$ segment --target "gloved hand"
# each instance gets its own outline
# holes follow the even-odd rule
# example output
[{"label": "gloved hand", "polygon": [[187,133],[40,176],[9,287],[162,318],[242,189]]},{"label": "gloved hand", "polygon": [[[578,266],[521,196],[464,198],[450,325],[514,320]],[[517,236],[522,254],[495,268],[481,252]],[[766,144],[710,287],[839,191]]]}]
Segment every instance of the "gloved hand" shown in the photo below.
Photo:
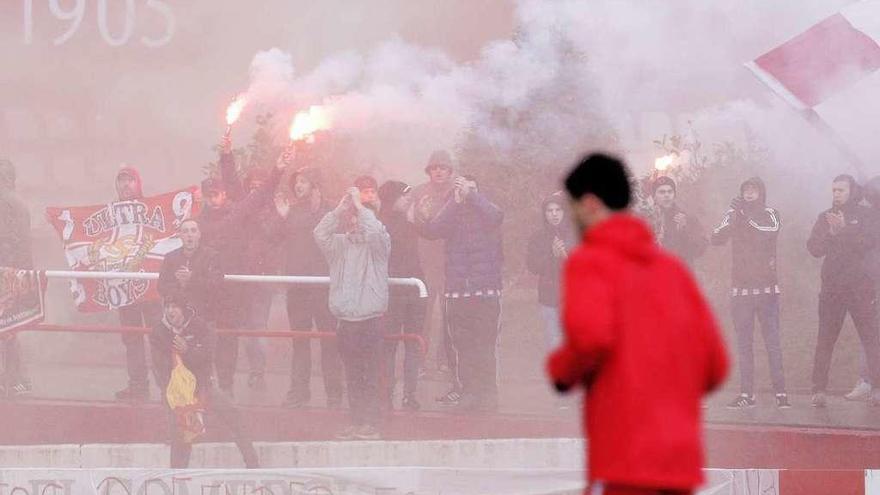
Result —
[{"label": "gloved hand", "polygon": [[730,203],[730,208],[737,212],[742,212],[744,208],[745,204],[745,200],[739,196],[732,199]]}]

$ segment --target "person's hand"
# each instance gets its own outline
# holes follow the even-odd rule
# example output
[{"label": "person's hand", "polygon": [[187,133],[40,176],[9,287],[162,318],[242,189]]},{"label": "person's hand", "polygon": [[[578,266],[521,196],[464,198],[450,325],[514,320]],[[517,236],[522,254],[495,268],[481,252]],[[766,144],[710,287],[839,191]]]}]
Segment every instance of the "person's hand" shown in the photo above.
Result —
[{"label": "person's hand", "polygon": [[673,218],[676,224],[676,229],[681,230],[687,227],[687,216],[683,213],[677,213]]},{"label": "person's hand", "polygon": [[192,274],[191,269],[190,271],[188,267],[184,266],[175,271],[175,277],[179,284],[183,286],[187,285],[192,278]]},{"label": "person's hand", "polygon": [[282,193],[277,193],[274,197],[274,203],[276,211],[281,218],[287,218],[290,212],[291,206],[289,201],[286,196]]},{"label": "person's hand", "polygon": [[174,350],[180,354],[186,354],[189,348],[188,343],[184,338],[178,335],[174,335],[172,343]]},{"label": "person's hand", "polygon": [[453,183],[453,191],[454,199],[456,203],[462,203],[465,197],[464,188],[465,190],[467,181],[464,177],[458,176],[460,177],[456,177]]},{"label": "person's hand", "polygon": [[343,211],[347,209],[351,204],[351,195],[348,190],[347,190],[341,199],[339,203],[336,208],[337,211]]},{"label": "person's hand", "polygon": [[554,256],[558,258],[565,258],[567,255],[567,249],[565,244],[563,240],[558,237],[555,237],[552,246]]},{"label": "person's hand", "polygon": [[740,197],[735,197],[731,200],[730,204],[730,208],[735,211],[737,212],[741,212],[743,210],[745,203],[744,199]]},{"label": "person's hand", "polygon": [[295,157],[295,147],[288,147],[283,150],[278,159],[276,163],[276,169],[283,170],[290,165]]},{"label": "person's hand", "polygon": [[361,201],[360,190],[356,187],[352,187],[347,190],[347,193],[350,198],[351,203],[356,209],[360,210],[364,208],[364,206]]},{"label": "person's hand", "polygon": [[231,135],[227,133],[222,136],[221,141],[221,152],[224,154],[230,154],[232,151],[232,142]]},{"label": "person's hand", "polygon": [[829,231],[831,235],[837,235],[842,231],[846,224],[845,219],[843,212],[832,213],[830,212],[825,214],[826,220],[829,226]]}]

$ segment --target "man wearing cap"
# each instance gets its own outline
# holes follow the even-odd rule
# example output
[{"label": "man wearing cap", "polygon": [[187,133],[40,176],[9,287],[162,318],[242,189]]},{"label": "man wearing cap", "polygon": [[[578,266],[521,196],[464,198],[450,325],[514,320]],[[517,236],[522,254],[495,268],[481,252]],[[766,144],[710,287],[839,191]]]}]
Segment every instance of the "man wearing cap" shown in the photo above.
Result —
[{"label": "man wearing cap", "polygon": [[[378,219],[386,226],[391,239],[391,251],[389,263],[389,276],[393,278],[424,278],[421,266],[418,249],[418,229],[407,217],[410,210],[411,188],[407,184],[397,181],[387,181],[379,189],[381,208]],[[421,335],[425,317],[425,300],[419,296],[417,288],[412,287],[391,286],[389,308],[386,317],[386,332],[393,334]],[[416,341],[407,339],[404,343],[403,388],[402,408],[412,411],[418,410],[420,405],[416,397],[419,370],[421,363],[421,355]],[[391,405],[393,399],[395,367],[397,351],[400,341],[390,339],[386,344],[385,378],[383,395],[386,405]]]},{"label": "man wearing cap", "polygon": [[314,238],[327,260],[330,270],[329,309],[338,320],[337,335],[340,354],[344,364],[352,424],[337,436],[341,439],[377,440],[381,436],[378,429],[380,416],[379,390],[380,370],[383,353],[383,338],[382,319],[388,308],[388,259],[390,251],[390,237],[384,226],[377,218],[372,208],[362,202],[375,200],[375,179],[362,177],[355,181],[358,186],[350,188],[335,209],[327,213],[314,230]]},{"label": "man wearing cap", "polygon": [[[319,169],[312,167],[303,167],[290,176],[290,189],[292,193],[292,202],[279,195],[275,199],[277,230],[281,232],[285,257],[285,274],[299,276],[329,276],[329,267],[312,234],[315,227],[331,209],[325,201]],[[328,287],[319,285],[289,285],[285,298],[290,331],[335,331],[337,326],[336,318],[330,313],[327,302],[329,296]],[[311,399],[311,378],[312,372],[311,341],[295,339],[292,343],[292,355],[290,385],[283,403],[285,407],[296,408],[307,406]],[[336,341],[328,339],[319,339],[321,370],[327,405],[330,409],[341,407],[343,393],[342,368]]]},{"label": "man wearing cap", "polygon": [[[170,383],[173,369],[176,365],[175,356],[179,357],[182,364],[196,378],[195,396],[201,413],[194,412],[190,415],[205,414],[209,419],[202,425],[213,426],[212,416],[221,421],[231,433],[247,468],[259,468],[259,463],[256,451],[238,412],[225,394],[214,389],[211,382],[211,374],[215,337],[213,329],[201,319],[182,292],[172,292],[165,296],[163,318],[154,326],[150,336],[151,352],[157,383],[162,391],[162,402],[167,404],[165,392]],[[179,411],[169,410],[171,439],[170,446],[170,468],[183,470],[189,466],[193,442],[185,438],[180,426]]]},{"label": "man wearing cap", "polygon": [[[0,159],[0,267],[7,267],[19,269],[33,269],[30,231],[30,215],[27,207],[15,191],[16,171],[11,161]],[[1,342],[4,370],[0,384],[0,392],[7,396],[17,396],[31,393],[31,384],[25,373],[25,367],[21,357],[20,345],[16,334],[5,335]]]},{"label": "man wearing cap", "polygon": [[658,243],[666,249],[677,255],[690,265],[707,250],[708,243],[698,219],[686,213],[676,203],[677,185],[671,177],[661,176],[650,183],[651,193],[655,207],[651,220]]},{"label": "man wearing cap", "polygon": [[[205,205],[198,219],[201,233],[201,243],[219,253],[221,270],[226,274],[239,274],[247,271],[248,261],[245,255],[248,251],[250,224],[256,221],[261,208],[270,202],[283,170],[293,157],[285,152],[280,156],[265,183],[238,202],[230,201],[222,179],[208,178],[202,182],[202,197]],[[246,326],[248,309],[246,292],[240,284],[226,284],[215,297],[223,303],[217,305],[218,313],[204,316],[208,322],[224,329],[240,329]],[[222,336],[217,339],[215,364],[220,388],[230,394],[234,395],[234,377],[238,351],[238,337]],[[228,161],[232,160],[231,152],[221,155],[222,167],[228,167]]]},{"label": "man wearing cap", "polygon": [[[146,357],[145,336],[140,334],[122,334],[122,340],[126,350],[126,361],[128,376],[128,386],[115,394],[117,399],[139,401],[146,400],[149,396],[148,366]],[[161,318],[161,303],[154,301],[140,302],[119,308],[120,326],[151,327]],[[118,201],[133,201],[143,197],[142,182],[140,174],[136,168],[129,166],[124,166],[118,171],[115,182]]]},{"label": "man wearing cap", "polygon": [[[419,255],[428,291],[428,298],[426,302],[426,317],[423,332],[431,346],[429,360],[433,360],[439,370],[453,368],[455,357],[445,330],[444,304],[440,303],[445,283],[445,252],[444,241],[428,239],[423,237],[418,240]],[[425,169],[430,181],[415,187],[412,192],[412,217],[419,226],[432,220],[452,195],[453,185],[453,164],[449,153],[444,150],[436,150],[430,156]],[[453,388],[446,394],[438,398],[438,402],[447,405],[457,404],[460,399],[460,389],[453,378]]]}]

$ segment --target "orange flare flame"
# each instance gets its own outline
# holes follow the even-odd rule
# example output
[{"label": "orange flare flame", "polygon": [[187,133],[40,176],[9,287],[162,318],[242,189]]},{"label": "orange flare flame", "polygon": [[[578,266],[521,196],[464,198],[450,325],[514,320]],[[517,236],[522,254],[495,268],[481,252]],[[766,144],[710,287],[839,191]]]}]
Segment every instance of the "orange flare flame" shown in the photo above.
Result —
[{"label": "orange flare flame", "polygon": [[673,154],[669,154],[664,156],[660,157],[655,160],[655,166],[656,170],[661,171],[661,172],[666,170],[675,162],[677,157]]},{"label": "orange flare flame", "polygon": [[227,125],[231,125],[237,121],[245,106],[246,106],[247,100],[244,95],[239,95],[231,102],[227,109],[226,114],[226,119]]},{"label": "orange flare flame", "polygon": [[299,112],[295,115],[290,127],[290,137],[291,141],[296,141],[305,140],[311,143],[314,139],[314,134],[318,131],[329,129],[331,124],[328,114],[323,106],[313,105],[306,111]]}]

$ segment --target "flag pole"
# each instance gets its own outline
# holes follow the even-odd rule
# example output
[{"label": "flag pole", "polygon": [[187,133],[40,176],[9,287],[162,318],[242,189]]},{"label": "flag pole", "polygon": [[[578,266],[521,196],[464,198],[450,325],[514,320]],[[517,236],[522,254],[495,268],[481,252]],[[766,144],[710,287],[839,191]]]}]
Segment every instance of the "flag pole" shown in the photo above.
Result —
[{"label": "flag pole", "polygon": [[868,178],[864,173],[865,167],[864,162],[849,147],[827,122],[812,108],[809,108],[801,110],[802,116],[821,134],[828,138],[831,142],[844,157],[855,168],[859,183],[866,181]]}]

